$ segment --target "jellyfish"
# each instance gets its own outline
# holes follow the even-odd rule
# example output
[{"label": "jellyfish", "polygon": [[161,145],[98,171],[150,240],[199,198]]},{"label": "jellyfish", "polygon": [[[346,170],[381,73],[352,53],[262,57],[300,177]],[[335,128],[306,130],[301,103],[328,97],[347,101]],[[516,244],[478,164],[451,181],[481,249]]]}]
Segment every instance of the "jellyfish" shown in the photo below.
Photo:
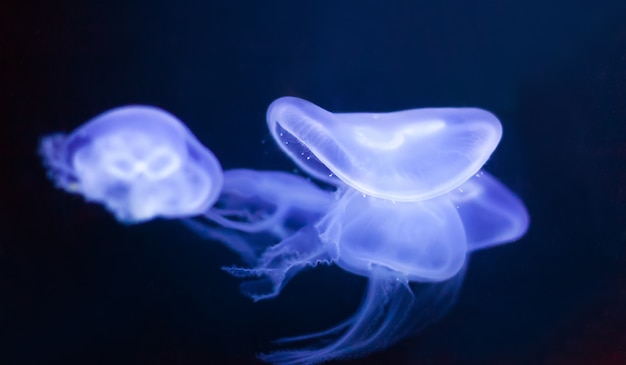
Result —
[{"label": "jellyfish", "polygon": [[50,177],[58,187],[68,192],[82,195],[86,200],[102,204],[122,223],[140,223],[157,217],[179,218],[202,213],[215,203],[221,190],[223,177],[219,162],[212,152],[201,144],[180,120],[171,114],[156,107],[139,105],[119,107],[96,116],[69,135],[58,133],[42,138],[39,150]]},{"label": "jellyfish", "polygon": [[273,102],[268,109],[267,120],[271,134],[282,150],[302,169],[313,177],[332,184],[338,179],[366,195],[397,201],[410,201],[423,200],[438,196],[455,188],[481,169],[498,144],[503,132],[499,121],[492,113],[476,108],[426,108],[387,113],[331,113],[307,101],[293,97],[284,97]]},{"label": "jellyfish", "polygon": [[384,348],[442,316],[453,303],[461,283],[468,254],[475,250],[517,240],[526,232],[529,217],[521,200],[489,174],[481,170],[498,143],[502,132],[499,120],[490,112],[473,108],[428,108],[389,113],[331,113],[305,100],[285,96],[275,101],[268,109],[267,122],[275,141],[298,166],[313,177],[336,187],[335,199],[323,217],[265,250],[252,268],[226,268],[230,273],[243,278],[252,278],[243,287],[245,293],[257,301],[277,296],[284,285],[302,269],[324,263],[334,263],[347,272],[368,278],[368,286],[360,307],[353,316],[326,331],[282,339],[277,343],[292,346],[305,342],[309,345],[260,355],[261,360],[276,364],[315,364],[333,359],[361,356]]},{"label": "jellyfish", "polygon": [[490,112],[474,108],[426,108],[387,113],[331,113],[303,99],[284,97],[270,104],[266,120],[276,144],[313,180],[286,172],[237,169],[223,171],[216,157],[172,114],[151,106],[130,106],[117,108],[95,117],[69,135],[55,134],[43,138],[39,148],[50,177],[58,187],[103,205],[123,224],[141,223],[157,218],[178,219],[199,235],[222,243],[239,255],[245,266],[226,266],[225,271],[243,279],[241,291],[256,301],[275,297],[302,270],[324,264],[335,264],[347,272],[368,278],[368,284],[359,309],[346,320],[324,331],[279,339],[276,344],[290,348],[259,355],[263,361],[278,364],[313,364],[339,358],[359,357],[386,347],[439,319],[452,306],[460,289],[470,253],[517,240],[526,232],[530,220],[522,200],[482,168],[501,139],[502,130],[499,120]]}]

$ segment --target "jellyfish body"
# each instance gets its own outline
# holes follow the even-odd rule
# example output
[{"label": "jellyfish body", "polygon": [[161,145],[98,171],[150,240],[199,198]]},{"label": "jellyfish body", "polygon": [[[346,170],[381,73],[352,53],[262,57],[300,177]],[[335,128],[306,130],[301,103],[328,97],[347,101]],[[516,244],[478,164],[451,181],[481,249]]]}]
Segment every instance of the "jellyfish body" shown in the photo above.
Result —
[{"label": "jellyfish body", "polygon": [[494,115],[484,110],[475,108],[427,108],[388,113],[331,113],[307,101],[292,97],[283,97],[273,102],[268,109],[267,122],[274,139],[287,155],[300,167],[312,176],[332,183],[336,177],[355,189],[365,194],[381,198],[399,201],[415,201],[435,197],[453,189],[479,171],[498,144],[502,133],[501,125]]},{"label": "jellyfish body", "polygon": [[80,194],[88,200],[103,204],[120,222],[133,223],[145,221],[158,217],[176,218],[198,214],[205,211],[216,201],[222,185],[222,173],[220,164],[211,151],[204,147],[178,119],[164,110],[148,106],[127,106],[114,109],[95,117],[69,135],[57,134],[44,137],[41,142],[40,151],[49,175],[57,186],[69,192]]},{"label": "jellyfish body", "polygon": [[454,300],[462,278],[468,252],[517,239],[523,235],[528,225],[528,216],[522,202],[505,187],[480,169],[496,147],[501,135],[500,122],[490,113],[479,109],[467,108],[422,109],[382,114],[332,114],[304,100],[289,97],[278,99],[267,110],[268,125],[276,142],[297,165],[314,177],[337,186],[334,203],[319,221],[302,229],[263,252],[253,268],[228,270],[239,277],[261,277],[244,285],[244,292],[256,300],[277,296],[287,281],[305,267],[313,267],[321,263],[335,263],[346,271],[369,278],[368,288],[360,308],[354,316],[327,331],[279,340],[282,344],[309,342],[309,346],[263,354],[262,359],[275,364],[313,364],[337,358],[360,356],[386,347],[445,313]]},{"label": "jellyfish body", "polygon": [[395,202],[365,195],[353,189],[346,189],[331,212],[317,225],[330,251],[336,251],[336,263],[345,270],[363,276],[369,276],[372,266],[382,266],[399,272],[410,281],[440,281],[453,277],[462,267],[465,261],[466,241],[463,224],[453,204],[446,196],[415,202]]}]

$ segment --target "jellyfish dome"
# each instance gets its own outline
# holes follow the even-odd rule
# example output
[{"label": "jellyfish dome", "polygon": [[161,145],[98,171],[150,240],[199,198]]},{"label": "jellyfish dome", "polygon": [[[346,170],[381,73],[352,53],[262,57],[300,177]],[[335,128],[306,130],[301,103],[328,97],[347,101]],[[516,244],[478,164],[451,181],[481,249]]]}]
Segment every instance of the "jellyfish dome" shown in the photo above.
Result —
[{"label": "jellyfish dome", "polygon": [[480,170],[500,141],[502,131],[500,123],[494,115],[484,110],[475,108],[426,108],[387,113],[331,113],[305,100],[293,97],[284,97],[272,102],[267,113],[267,122],[272,135],[284,152],[300,167],[312,176],[332,183],[335,176],[355,189],[371,196],[398,201],[409,201],[422,200],[438,196],[455,188]]},{"label": "jellyfish dome", "polygon": [[177,218],[201,213],[216,201],[222,186],[222,172],[219,162],[210,150],[204,147],[178,119],[166,111],[150,106],[127,106],[114,109],[95,117],[69,135],[57,134],[44,137],[40,145],[40,151],[51,178],[57,186],[69,192],[80,194],[88,200],[103,204],[122,222],[133,223],[145,221],[158,217]]}]

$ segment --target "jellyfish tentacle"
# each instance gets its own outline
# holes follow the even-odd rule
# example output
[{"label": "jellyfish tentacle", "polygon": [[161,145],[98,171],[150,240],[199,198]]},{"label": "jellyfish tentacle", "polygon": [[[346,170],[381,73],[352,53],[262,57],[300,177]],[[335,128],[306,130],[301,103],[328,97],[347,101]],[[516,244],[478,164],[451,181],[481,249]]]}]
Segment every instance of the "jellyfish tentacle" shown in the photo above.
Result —
[{"label": "jellyfish tentacle", "polygon": [[249,217],[244,217],[245,221],[237,221],[227,218],[229,215],[237,215],[241,216],[242,211],[214,209],[209,210],[203,214],[206,218],[226,228],[248,233],[257,233],[267,231],[276,231],[277,235],[284,238],[286,236],[286,232],[278,230],[279,224],[284,218],[288,211],[288,207],[280,204],[275,211],[259,220],[254,221]]},{"label": "jellyfish tentacle", "polygon": [[244,278],[258,278],[241,283],[242,292],[256,301],[272,298],[278,295],[284,286],[298,273],[307,267],[314,267],[320,264],[329,264],[334,261],[318,237],[319,233],[315,227],[307,226],[277,244],[268,248],[259,259],[256,265],[252,268],[224,267],[223,269],[235,277]]},{"label": "jellyfish tentacle", "polygon": [[463,276],[462,272],[450,280],[435,284],[429,283],[419,288],[412,288],[407,279],[401,274],[385,267],[372,267],[372,274],[368,283],[367,291],[357,313],[341,323],[327,330],[311,334],[280,339],[277,344],[294,344],[314,340],[312,346],[266,353],[259,356],[261,360],[274,364],[316,364],[333,359],[363,356],[387,347],[407,335],[437,319],[446,313],[456,298]]},{"label": "jellyfish tentacle", "polygon": [[206,224],[200,222],[196,219],[184,219],[180,221],[185,227],[204,239],[210,240],[222,243],[237,254],[242,261],[248,265],[252,265],[256,263],[259,255],[258,251],[264,249],[264,247],[259,247],[249,240],[247,240],[239,233],[230,229],[216,227],[212,227]]},{"label": "jellyfish tentacle", "polygon": [[60,133],[56,133],[42,138],[39,148],[39,153],[42,157],[44,166],[47,170],[48,177],[52,180],[57,187],[69,191],[74,192],[77,188],[76,183],[78,179],[72,167],[67,164],[67,158],[66,154],[67,150],[63,148],[63,145],[68,138],[66,134]]},{"label": "jellyfish tentacle", "polygon": [[334,192],[322,189],[303,177],[279,171],[261,171],[246,169],[233,169],[224,171],[224,185],[216,204],[191,221],[184,223],[188,228],[204,238],[218,241],[237,253],[247,266],[255,267],[266,249],[293,235],[302,228],[318,221],[334,201]]},{"label": "jellyfish tentacle", "polygon": [[280,345],[289,344],[319,339],[330,338],[343,331],[354,323],[354,316],[350,316],[349,318],[331,328],[321,331],[303,335],[282,338],[272,341],[275,344]]}]

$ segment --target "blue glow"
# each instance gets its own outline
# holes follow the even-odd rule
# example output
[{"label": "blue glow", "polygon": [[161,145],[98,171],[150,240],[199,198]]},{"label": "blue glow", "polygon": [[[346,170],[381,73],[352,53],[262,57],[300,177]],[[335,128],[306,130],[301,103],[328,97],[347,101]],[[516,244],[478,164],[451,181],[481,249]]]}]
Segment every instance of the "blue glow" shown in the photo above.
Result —
[{"label": "blue glow", "polygon": [[206,238],[222,242],[240,256],[246,267],[225,267],[226,271],[243,279],[242,292],[256,301],[278,296],[285,285],[302,270],[322,264],[335,264],[347,272],[368,278],[368,286],[357,313],[326,331],[277,340],[277,344],[290,348],[260,355],[261,360],[277,364],[313,364],[335,359],[362,356],[385,348],[443,316],[457,298],[470,252],[518,240],[528,229],[529,216],[521,200],[482,168],[501,139],[502,130],[499,120],[490,112],[473,108],[427,108],[388,113],[331,113],[303,99],[284,97],[269,105],[266,122],[277,144],[302,169],[327,188],[322,188],[305,178],[284,172],[241,169],[222,171],[217,159],[173,116],[157,108],[136,106],[116,109],[96,117],[70,135],[54,135],[42,139],[41,152],[51,177],[59,187],[105,205],[122,223],[143,222],[156,217],[183,218],[186,226]]},{"label": "blue glow", "polygon": [[352,187],[368,195],[399,201],[414,201],[435,197],[456,187],[480,170],[498,144],[502,131],[500,123],[494,115],[484,110],[473,108],[427,108],[388,113],[331,113],[307,101],[292,97],[284,97],[272,102],[267,113],[267,122],[274,139],[287,155],[301,168],[315,178],[332,183],[337,178]]},{"label": "blue glow", "polygon": [[42,138],[40,151],[49,174],[57,186],[71,193],[81,194],[88,200],[103,204],[120,222],[131,223],[145,221],[158,217],[177,218],[201,213],[214,203],[222,187],[222,174],[220,164],[211,151],[204,147],[176,117],[158,108],[146,106],[128,106],[114,109],[95,117],[69,135],[55,134]]},{"label": "blue glow", "polygon": [[279,340],[292,346],[294,342],[318,340],[314,345],[261,355],[262,360],[278,364],[317,363],[337,358],[360,356],[386,347],[444,314],[456,297],[468,253],[474,250],[513,241],[522,236],[528,227],[528,215],[523,204],[516,196],[489,174],[480,170],[495,148],[501,136],[501,123],[490,113],[477,109],[420,109],[381,114],[332,114],[300,98],[280,98],[270,106],[267,115],[269,128],[276,142],[295,163],[314,177],[336,186],[335,201],[321,220],[266,250],[255,267],[248,269],[228,268],[229,272],[242,277],[262,277],[244,284],[243,291],[256,300],[274,297],[299,270],[323,263],[335,263],[346,271],[369,278],[368,288],[360,308],[355,315],[343,323],[324,332]]}]

